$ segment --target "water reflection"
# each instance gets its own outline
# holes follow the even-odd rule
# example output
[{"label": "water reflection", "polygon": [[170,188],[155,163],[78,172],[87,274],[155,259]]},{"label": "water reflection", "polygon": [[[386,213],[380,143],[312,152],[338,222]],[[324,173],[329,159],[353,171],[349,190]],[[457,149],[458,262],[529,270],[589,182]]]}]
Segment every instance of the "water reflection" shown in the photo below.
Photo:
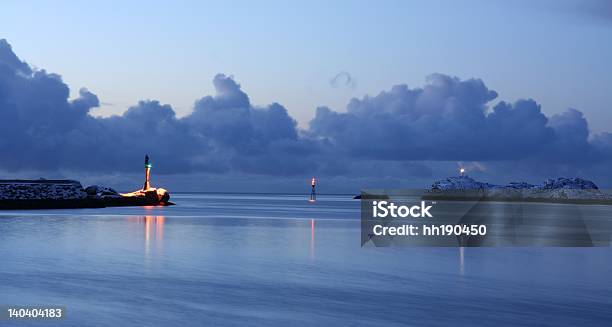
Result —
[{"label": "water reflection", "polygon": [[315,235],[315,220],[313,219],[310,220],[311,226],[311,230],[310,249],[310,257],[313,258],[314,258]]},{"label": "water reflection", "polygon": [[[490,325],[495,326],[527,325],[534,326],[608,326],[612,318],[612,282],[612,251],[608,248],[496,248],[492,249],[438,248],[360,248],[359,202],[321,195],[316,206],[305,207],[301,196],[189,194],[177,199],[181,205],[147,210],[140,208],[112,208],[66,212],[46,211],[0,215],[0,303],[54,303],[68,306],[69,313],[64,323],[71,326],[88,326],[94,321],[106,326],[133,324],[145,326],[236,325],[243,321],[263,326],[338,325],[443,325],[451,321],[458,326]],[[612,216],[612,208],[600,207],[602,220]],[[373,310],[372,301],[386,303]],[[150,251],[149,257],[144,256],[147,243]],[[431,320],[431,315],[447,319]],[[457,276],[462,269],[466,275]]]},{"label": "water reflection", "polygon": [[462,275],[463,277],[465,270],[465,247],[461,246],[463,247],[459,247],[459,269],[460,275]]},{"label": "water reflection", "polygon": [[164,232],[165,216],[154,216],[148,215],[146,216],[137,216],[128,218],[128,222],[142,224],[144,228],[144,246],[145,256],[149,257],[151,249],[151,243],[154,243],[156,251],[159,253],[161,253],[163,249],[163,242]]}]

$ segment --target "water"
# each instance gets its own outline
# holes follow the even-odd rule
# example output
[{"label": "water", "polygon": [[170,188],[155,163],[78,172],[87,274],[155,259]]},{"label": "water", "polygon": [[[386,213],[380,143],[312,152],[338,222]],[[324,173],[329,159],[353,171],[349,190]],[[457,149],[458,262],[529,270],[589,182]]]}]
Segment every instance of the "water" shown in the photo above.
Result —
[{"label": "water", "polygon": [[[468,326],[483,325],[506,326],[609,326],[612,319],[612,248],[360,248],[359,203],[346,196],[321,196],[316,204],[307,203],[305,195],[178,194],[172,197],[178,206],[162,208],[121,208],[0,212],[0,305],[62,305],[68,309],[61,326],[85,326],[257,325],[264,326],[361,325]],[[12,322],[17,326],[52,326],[58,322]]]}]

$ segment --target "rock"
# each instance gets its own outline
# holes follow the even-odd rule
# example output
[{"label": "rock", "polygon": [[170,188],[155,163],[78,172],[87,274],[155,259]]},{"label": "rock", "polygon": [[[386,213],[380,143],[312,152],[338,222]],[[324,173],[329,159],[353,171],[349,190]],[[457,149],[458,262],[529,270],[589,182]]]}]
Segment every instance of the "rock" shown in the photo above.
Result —
[{"label": "rock", "polygon": [[475,181],[475,180],[467,176],[460,176],[456,177],[450,177],[444,180],[436,181],[430,189],[430,193],[439,194],[452,194],[455,196],[460,196],[464,194],[471,197],[475,196],[484,198],[495,199],[507,199],[516,200],[527,199],[570,200],[574,199],[585,200],[599,200],[612,201],[612,196],[605,194],[599,190],[596,184],[591,181],[579,178],[563,178],[549,179],[539,185],[535,185],[523,182],[513,182],[506,185],[497,185]]},{"label": "rock", "polygon": [[72,180],[48,180],[41,179],[37,180],[0,180],[0,200],[67,200],[84,199],[88,195],[83,188],[80,182]]},{"label": "rock", "polygon": [[494,186],[490,184],[478,182],[471,178],[467,176],[458,176],[456,177],[450,177],[444,180],[437,181],[432,185],[431,190],[434,191],[462,190],[478,190],[488,188]]},{"label": "rock", "polygon": [[509,188],[520,189],[524,189],[531,188],[535,187],[535,185],[524,182],[512,182],[505,186],[505,187]]},{"label": "rock", "polygon": [[102,196],[120,196],[120,195],[117,191],[112,188],[108,187],[100,187],[99,190],[98,194],[99,194]]},{"label": "rock", "polygon": [[93,185],[91,186],[87,186],[89,187],[85,188],[85,192],[89,195],[87,196],[93,196],[97,195],[98,191],[97,192],[98,187],[97,185]]},{"label": "rock", "polygon": [[138,206],[161,205],[174,205],[169,201],[170,195],[166,190],[159,188],[148,191],[141,194],[140,191],[133,195],[122,195],[112,188],[94,185],[83,188],[80,182],[72,180],[0,180],[0,210],[7,209],[44,209],[67,208],[99,208],[111,206]]},{"label": "rock", "polygon": [[544,189],[581,189],[594,190],[598,190],[598,188],[593,182],[579,178],[558,178],[556,179],[549,179],[543,183],[540,187]]},{"label": "rock", "polygon": [[165,191],[163,191],[161,196],[159,200],[159,202],[164,203],[169,203],[170,197],[170,196],[169,192]]},{"label": "rock", "polygon": [[121,197],[121,195],[115,190],[111,188],[107,187],[103,187],[96,185],[90,185],[92,186],[88,186],[85,190],[89,197],[98,198],[117,197]]}]

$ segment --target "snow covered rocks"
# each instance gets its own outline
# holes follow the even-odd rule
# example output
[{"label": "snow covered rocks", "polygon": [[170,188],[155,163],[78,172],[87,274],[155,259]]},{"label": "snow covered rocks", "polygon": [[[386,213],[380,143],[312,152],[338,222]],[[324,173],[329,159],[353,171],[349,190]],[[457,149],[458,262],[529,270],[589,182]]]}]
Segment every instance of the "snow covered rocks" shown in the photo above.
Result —
[{"label": "snow covered rocks", "polygon": [[563,178],[549,179],[539,185],[535,185],[523,182],[515,182],[505,185],[496,185],[477,181],[467,176],[457,176],[434,182],[426,197],[431,198],[466,199],[473,199],[499,201],[513,201],[556,202],[599,203],[612,203],[612,196],[604,193],[591,181],[579,178]]},{"label": "snow covered rocks", "polygon": [[87,195],[80,182],[72,180],[47,180],[41,179],[39,180],[0,180],[0,200],[64,200],[85,199]]}]

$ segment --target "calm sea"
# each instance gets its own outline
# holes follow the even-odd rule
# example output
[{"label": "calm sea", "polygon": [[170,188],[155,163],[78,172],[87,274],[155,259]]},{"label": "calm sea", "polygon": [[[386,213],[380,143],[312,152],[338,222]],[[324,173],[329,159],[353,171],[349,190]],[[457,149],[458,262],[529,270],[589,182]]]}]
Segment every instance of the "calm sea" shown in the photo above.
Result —
[{"label": "calm sea", "polygon": [[228,326],[405,326],[612,326],[612,248],[360,248],[359,202],[348,196],[321,196],[315,204],[307,202],[307,196],[239,194],[174,194],[173,199],[177,206],[162,208],[121,208],[0,212],[0,305],[58,305],[66,307],[66,319],[59,321],[12,322],[16,326]]}]

